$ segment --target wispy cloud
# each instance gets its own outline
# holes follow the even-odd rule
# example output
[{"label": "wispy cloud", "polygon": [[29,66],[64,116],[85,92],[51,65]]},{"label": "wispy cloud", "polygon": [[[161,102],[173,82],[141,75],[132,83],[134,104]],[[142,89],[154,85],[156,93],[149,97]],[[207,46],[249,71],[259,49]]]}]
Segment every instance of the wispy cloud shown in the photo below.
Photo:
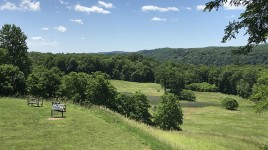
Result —
[{"label": "wispy cloud", "polygon": [[179,9],[175,7],[164,7],[166,8],[151,5],[146,5],[148,6],[144,6],[140,9],[143,9],[141,10],[145,12],[150,11],[155,11],[162,12],[175,11],[179,11]]},{"label": "wispy cloud", "polygon": [[84,37],[79,38],[82,40],[83,40],[87,39]]},{"label": "wispy cloud", "polygon": [[50,29],[48,27],[44,27],[40,29],[43,31],[48,31]]},{"label": "wispy cloud", "polygon": [[196,8],[196,10],[201,11],[203,11],[206,6],[204,5],[197,5]]},{"label": "wispy cloud", "polygon": [[75,23],[82,24],[83,24],[83,21],[80,19],[70,19],[70,21]]},{"label": "wispy cloud", "polygon": [[38,37],[31,37],[32,40],[37,41],[44,41],[44,39],[40,36],[36,36]]},{"label": "wispy cloud", "polygon": [[68,5],[69,3],[65,1],[61,0],[59,0],[60,3],[64,5]]},{"label": "wispy cloud", "polygon": [[98,4],[106,8],[114,8],[115,6],[111,3],[106,3],[103,1],[98,1]]},{"label": "wispy cloud", "polygon": [[187,10],[192,10],[192,8],[190,7],[186,7]]},{"label": "wispy cloud", "polygon": [[40,9],[40,2],[38,2],[30,0],[21,0],[19,4],[17,6],[15,3],[7,2],[2,5],[0,5],[0,10],[3,10],[16,11],[14,10],[19,11],[40,11],[41,7]]},{"label": "wispy cloud", "polygon": [[164,18],[154,17],[150,20],[155,21],[166,21],[168,19]]},{"label": "wispy cloud", "polygon": [[80,5],[81,4],[77,4],[74,9],[75,11],[87,13],[94,13],[107,14],[111,14],[111,12],[107,10],[105,10],[102,8],[95,6],[88,7]]},{"label": "wispy cloud", "polygon": [[54,27],[54,29],[60,32],[66,32],[67,28],[61,25],[57,27]]}]

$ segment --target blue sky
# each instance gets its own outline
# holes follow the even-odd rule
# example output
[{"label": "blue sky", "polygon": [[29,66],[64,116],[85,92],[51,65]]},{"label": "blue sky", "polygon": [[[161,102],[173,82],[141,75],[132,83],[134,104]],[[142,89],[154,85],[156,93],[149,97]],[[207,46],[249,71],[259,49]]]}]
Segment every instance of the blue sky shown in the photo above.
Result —
[{"label": "blue sky", "polygon": [[224,43],[219,42],[224,34],[224,29],[228,22],[238,18],[240,13],[244,11],[244,7],[235,7],[227,5],[217,11],[207,12],[202,11],[204,4],[210,0],[68,0],[0,0],[0,25],[9,24],[14,24],[21,27],[21,28],[28,38],[27,42],[30,51],[61,53],[80,53],[84,52],[89,53],[115,51],[134,51],[166,47],[177,48],[186,48],[216,46],[240,46],[246,44],[247,37],[240,34],[237,39]]}]

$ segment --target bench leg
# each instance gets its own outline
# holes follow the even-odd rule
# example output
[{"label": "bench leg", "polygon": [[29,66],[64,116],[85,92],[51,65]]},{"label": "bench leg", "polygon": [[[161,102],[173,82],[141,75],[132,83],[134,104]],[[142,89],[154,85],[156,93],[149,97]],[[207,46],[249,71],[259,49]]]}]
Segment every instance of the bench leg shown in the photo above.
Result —
[{"label": "bench leg", "polygon": [[51,117],[53,117],[53,110],[51,110]]}]

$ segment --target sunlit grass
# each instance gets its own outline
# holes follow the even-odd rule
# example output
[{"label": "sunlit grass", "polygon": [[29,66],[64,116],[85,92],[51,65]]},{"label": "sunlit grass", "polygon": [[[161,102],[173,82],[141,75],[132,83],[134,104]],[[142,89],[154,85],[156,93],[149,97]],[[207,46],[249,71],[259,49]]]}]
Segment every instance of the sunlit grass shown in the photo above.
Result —
[{"label": "sunlit grass", "polygon": [[[197,98],[197,102],[179,101],[183,109],[184,117],[184,122],[182,126],[183,131],[164,131],[156,129],[132,122],[129,124],[135,124],[132,126],[137,126],[146,132],[171,145],[176,149],[186,149],[193,150],[197,149],[202,150],[213,149],[249,149],[247,150],[258,149],[262,145],[268,143],[268,112],[264,112],[263,114],[255,114],[253,108],[253,103],[245,99],[232,95],[228,95],[220,93],[200,92],[194,92]],[[232,111],[221,108],[221,100],[226,97],[230,97],[234,98],[239,102],[239,106],[237,111]],[[154,88],[151,93],[145,86],[140,90],[148,96],[160,96],[157,94],[154,95]],[[131,92],[131,87],[137,88],[136,87],[135,83],[129,83],[128,87]],[[121,89],[119,81],[116,81],[116,85],[112,83],[116,88]],[[153,105],[159,103],[154,100]],[[125,80],[121,83],[127,84]],[[142,82],[140,86],[141,88]]]},{"label": "sunlit grass", "polygon": [[[139,129],[135,130],[123,121],[123,117],[112,114],[108,111],[97,108],[92,108],[88,109],[69,103],[67,105],[67,112],[63,115],[67,117],[61,120],[48,120],[50,117],[51,102],[45,102],[44,107],[32,107],[26,106],[26,99],[0,98],[0,150],[21,149],[69,149],[91,149],[89,150],[110,149],[121,150],[130,149],[136,150],[139,149],[162,149],[161,145],[168,147],[168,146],[149,135],[143,135],[144,133]],[[129,130],[130,128],[134,130]]]}]

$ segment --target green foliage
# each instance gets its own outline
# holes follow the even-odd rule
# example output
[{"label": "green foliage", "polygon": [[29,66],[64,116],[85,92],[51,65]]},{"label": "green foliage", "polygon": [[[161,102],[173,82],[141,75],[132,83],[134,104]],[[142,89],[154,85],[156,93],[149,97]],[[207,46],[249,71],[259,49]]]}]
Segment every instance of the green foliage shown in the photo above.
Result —
[{"label": "green foliage", "polygon": [[241,29],[246,29],[246,34],[250,35],[248,36],[248,42],[246,46],[234,51],[234,53],[243,54],[248,54],[253,48],[253,47],[262,43],[266,43],[268,33],[267,24],[268,17],[267,0],[250,1],[246,0],[235,0],[231,1],[223,0],[216,0],[206,3],[206,6],[204,10],[208,10],[210,11],[214,9],[215,7],[218,11],[219,6],[224,6],[224,4],[238,6],[242,5],[246,7],[245,12],[241,13],[238,21],[234,21],[229,23],[229,24],[225,29],[225,34],[221,42],[225,42],[234,38],[235,39],[237,34],[238,34]]},{"label": "green foliage", "polygon": [[87,95],[87,99],[92,103],[96,105],[99,105],[106,106],[106,107],[114,109],[115,107],[115,102],[114,102],[116,94],[116,89],[113,87],[108,79],[108,75],[100,72],[97,72],[92,74],[91,78],[88,83],[86,91]]},{"label": "green foliage", "polygon": [[176,70],[177,68],[167,65],[164,64],[164,65],[158,67],[155,72],[155,78],[157,83],[160,83],[165,90],[165,92],[168,88],[170,93],[178,94],[185,86],[185,80],[183,75],[177,70]]},{"label": "green foliage", "polygon": [[259,78],[258,77],[257,82],[253,87],[252,95],[250,96],[250,100],[256,102],[256,107],[255,105],[256,111],[257,113],[261,112],[265,110],[268,110],[268,70],[266,69],[261,72]]},{"label": "green foliage", "polygon": [[61,93],[61,96],[73,101],[73,102],[82,104],[82,102],[88,101],[87,98],[87,91],[89,84],[89,83],[92,79],[90,78],[92,77],[85,73],[79,73],[71,72],[71,73],[63,77],[61,83],[60,89]]},{"label": "green foliage", "polygon": [[229,110],[236,110],[239,106],[238,102],[234,99],[229,97],[227,97],[223,99],[222,102],[222,107]]},{"label": "green foliage", "polygon": [[188,64],[201,65],[201,64],[209,66],[219,66],[217,67],[228,65],[237,65],[250,64],[254,65],[261,64],[268,64],[268,54],[267,47],[268,49],[268,44],[264,44],[256,47],[254,47],[254,50],[246,55],[232,55],[232,51],[233,49],[237,49],[239,47],[216,47],[194,48],[162,48],[151,50],[147,50],[139,51],[138,53],[143,55],[144,56],[149,57],[161,62],[167,62],[167,61],[184,64]]},{"label": "green foliage", "polygon": [[21,95],[25,94],[25,85],[26,87],[25,77],[23,73],[23,72],[20,71],[18,67],[11,65],[0,65],[0,96],[6,96]]},{"label": "green foliage", "polygon": [[180,126],[183,122],[183,113],[181,108],[180,105],[177,104],[178,97],[176,95],[169,93],[162,96],[161,97],[161,101],[159,107],[157,107],[157,112],[155,116],[155,124],[164,130],[180,130]]},{"label": "green foliage", "polygon": [[194,92],[190,90],[183,90],[179,93],[179,97],[178,95],[179,99],[184,100],[192,101],[196,101],[196,98]]},{"label": "green foliage", "polygon": [[26,41],[27,37],[26,36],[22,31],[20,27],[14,26],[16,25],[5,24],[0,30],[0,48],[3,48],[7,50],[8,51],[6,55],[6,60],[5,64],[11,64],[18,67],[20,71],[22,71],[26,77],[30,74],[31,68],[31,61],[28,56],[27,49],[28,49]]},{"label": "green foliage", "polygon": [[128,95],[123,93],[119,93],[116,97],[116,108],[115,110],[121,114],[125,116],[131,118],[129,119],[134,119],[138,121],[143,122],[147,124],[151,124],[152,123],[151,118],[151,116],[148,110],[150,107],[149,102],[147,98],[143,93],[139,92],[135,92],[134,94]]},{"label": "green foliage", "polygon": [[248,98],[251,94],[252,90],[252,87],[250,87],[250,84],[246,81],[243,79],[242,79],[238,82],[237,87],[237,91],[238,95],[244,98]]},{"label": "green foliage", "polygon": [[268,150],[268,145],[264,145],[260,147],[260,150]]},{"label": "green foliage", "polygon": [[43,67],[36,67],[29,76],[27,80],[27,85],[28,93],[34,96],[46,98],[54,98],[58,96],[59,92],[59,86],[60,88],[62,74],[58,68],[55,68],[47,69]]},{"label": "green foliage", "polygon": [[8,55],[7,57],[8,51],[6,49],[0,48],[0,65],[5,64],[8,60],[7,61]]},{"label": "green foliage", "polygon": [[187,89],[194,91],[209,92],[216,92],[218,89],[215,84],[210,84],[206,82],[201,82],[203,83],[192,83],[186,86],[186,90]]}]

